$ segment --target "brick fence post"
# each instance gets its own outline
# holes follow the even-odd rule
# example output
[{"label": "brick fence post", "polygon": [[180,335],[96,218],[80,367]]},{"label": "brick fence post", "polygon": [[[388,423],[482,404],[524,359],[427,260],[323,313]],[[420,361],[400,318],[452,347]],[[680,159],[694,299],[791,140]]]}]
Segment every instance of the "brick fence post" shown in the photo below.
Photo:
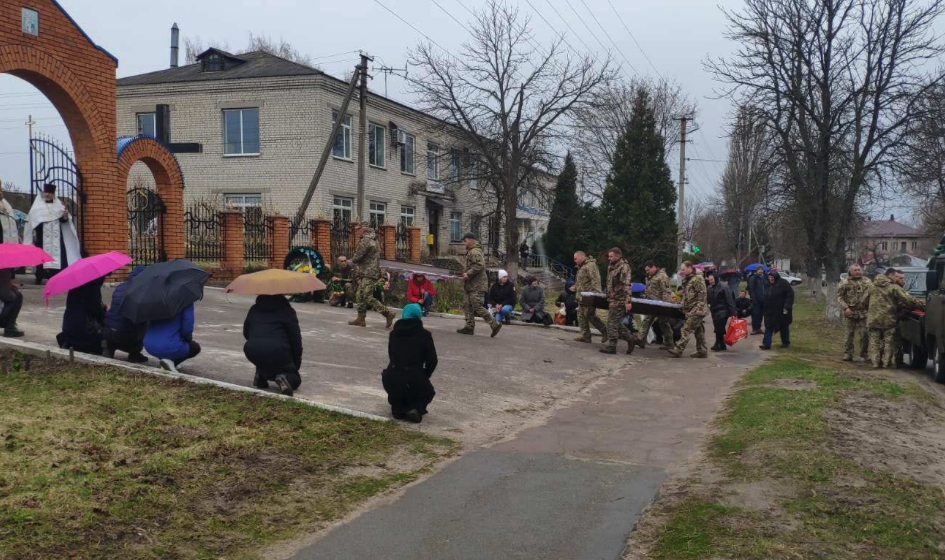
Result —
[{"label": "brick fence post", "polygon": [[289,223],[288,218],[279,214],[267,217],[272,223],[272,234],[267,236],[268,261],[267,266],[271,269],[282,269],[288,252],[289,238]]},{"label": "brick fence post", "polygon": [[421,248],[421,229],[418,227],[408,227],[408,262],[414,264],[420,264]]},{"label": "brick fence post", "polygon": [[[378,237],[378,242],[382,249],[381,258],[385,260],[392,261],[396,261],[396,226],[392,224],[386,224],[386,223],[379,226]],[[383,239],[383,243],[379,240]]]},{"label": "brick fence post", "polygon": [[221,260],[221,280],[232,279],[241,274],[244,268],[244,224],[242,211],[237,210],[223,210],[219,212],[223,226],[221,234],[222,251]]},{"label": "brick fence post", "polygon": [[323,219],[314,219],[310,224],[311,247],[320,253],[325,260],[325,264],[330,267],[333,266],[334,260],[336,256],[331,254],[331,221]]}]

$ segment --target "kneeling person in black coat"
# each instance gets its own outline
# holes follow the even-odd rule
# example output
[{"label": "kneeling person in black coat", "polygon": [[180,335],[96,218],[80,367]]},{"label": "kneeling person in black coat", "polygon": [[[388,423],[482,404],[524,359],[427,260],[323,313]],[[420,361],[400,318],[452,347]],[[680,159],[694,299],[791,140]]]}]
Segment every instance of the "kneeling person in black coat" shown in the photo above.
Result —
[{"label": "kneeling person in black coat", "polygon": [[404,306],[401,319],[396,322],[389,336],[388,352],[390,361],[388,366],[382,373],[382,382],[392,409],[393,418],[419,423],[427,412],[427,407],[434,398],[435,392],[430,379],[437,365],[437,354],[431,333],[422,327],[422,309],[416,303]]},{"label": "kneeling person in black coat", "polygon": [[302,359],[302,344],[300,328],[296,313],[286,298],[280,295],[260,295],[249,311],[244,324],[243,334],[246,341],[244,345],[244,353],[248,360],[256,366],[254,386],[258,388],[267,388],[270,380],[276,382],[282,394],[291,396],[301,383],[300,371]]}]

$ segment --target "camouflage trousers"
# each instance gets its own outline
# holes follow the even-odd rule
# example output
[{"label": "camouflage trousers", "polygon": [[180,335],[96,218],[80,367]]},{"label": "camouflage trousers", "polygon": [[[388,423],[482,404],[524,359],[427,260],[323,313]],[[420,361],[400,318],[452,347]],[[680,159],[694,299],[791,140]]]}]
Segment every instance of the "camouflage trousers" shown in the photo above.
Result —
[{"label": "camouflage trousers", "polygon": [[373,296],[375,286],[378,281],[375,279],[359,279],[355,298],[359,315],[366,315],[368,308],[386,317],[390,314],[390,310]]},{"label": "camouflage trousers", "polygon": [[579,306],[577,316],[581,336],[589,339],[591,335],[590,327],[593,326],[600,332],[605,340],[608,338],[608,330],[603,321],[597,315],[596,308],[589,306]]},{"label": "camouflage trousers", "polygon": [[618,339],[627,341],[631,346],[633,343],[633,336],[629,329],[623,325],[623,320],[626,315],[626,310],[624,305],[611,305],[608,310],[606,329],[607,338],[603,342],[604,348],[614,349],[617,347]]},{"label": "camouflage trousers", "polygon": [[868,330],[866,324],[866,318],[844,317],[845,332],[844,357],[851,359],[854,357],[856,348],[856,340],[859,339],[860,343],[860,356],[866,359],[868,351]]},{"label": "camouflage trousers", "polygon": [[883,366],[890,368],[895,366],[895,356],[897,349],[895,328],[882,329],[876,328],[869,328],[869,359],[875,367]]},{"label": "camouflage trousers", "polygon": [[485,296],[485,292],[465,292],[464,297],[464,308],[466,328],[471,329],[475,329],[475,317],[477,316],[483,319],[493,328],[497,325],[497,321],[488,311],[484,305]]},{"label": "camouflage trousers", "polygon": [[673,346],[673,333],[668,319],[664,317],[649,316],[645,316],[642,325],[642,332],[641,336],[647,337],[654,322],[656,323],[663,337],[663,345],[667,347]]},{"label": "camouflage trousers", "polygon": [[[687,316],[684,325],[681,330],[681,337],[675,348],[677,352],[681,353],[686,348],[690,336],[695,335],[697,352],[701,354],[706,354],[708,350],[706,345],[704,321],[705,317],[701,316]],[[669,340],[673,340],[671,334]]]}]

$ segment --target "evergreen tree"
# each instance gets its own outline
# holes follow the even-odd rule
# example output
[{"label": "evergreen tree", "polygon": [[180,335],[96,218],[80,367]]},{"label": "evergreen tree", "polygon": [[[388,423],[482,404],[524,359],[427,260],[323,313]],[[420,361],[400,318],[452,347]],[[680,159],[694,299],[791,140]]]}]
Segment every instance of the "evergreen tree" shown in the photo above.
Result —
[{"label": "evergreen tree", "polygon": [[574,251],[577,250],[576,237],[581,221],[581,210],[577,195],[577,171],[572,155],[567,153],[564,166],[557,179],[547,232],[544,237],[544,245],[548,256],[566,265],[570,265]]},{"label": "evergreen tree", "polygon": [[660,266],[671,270],[675,263],[677,244],[677,224],[674,206],[678,197],[665,160],[663,136],[657,131],[655,115],[647,92],[641,91],[635,99],[626,133],[618,140],[612,168],[608,177],[601,206],[603,237],[607,245],[620,247],[631,264],[635,279],[643,279],[642,263],[652,259]]}]

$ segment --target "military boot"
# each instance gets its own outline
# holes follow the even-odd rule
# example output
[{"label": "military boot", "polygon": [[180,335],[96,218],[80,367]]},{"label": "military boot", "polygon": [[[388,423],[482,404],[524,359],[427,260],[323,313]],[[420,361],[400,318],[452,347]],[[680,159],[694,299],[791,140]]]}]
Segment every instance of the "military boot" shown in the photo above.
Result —
[{"label": "military boot", "polygon": [[392,311],[388,311],[388,312],[385,316],[387,322],[386,325],[386,329],[390,329],[393,324],[395,319],[396,319],[396,314]]},{"label": "military boot", "polygon": [[853,356],[849,354],[845,354],[842,359],[843,361],[852,362],[853,360]]},{"label": "military boot", "polygon": [[646,336],[641,335],[637,334],[634,338],[635,338],[635,343],[639,348],[644,349],[646,345]]},{"label": "military boot", "polygon": [[348,322],[349,325],[353,326],[366,327],[366,314],[359,313],[356,319]]},{"label": "military boot", "polygon": [[706,352],[698,352],[698,351],[690,355],[690,358],[708,358],[708,353]]},{"label": "military boot", "polygon": [[682,354],[682,350],[678,349],[674,347],[670,349],[667,349],[668,354],[674,358],[681,358]]},{"label": "military boot", "polygon": [[474,335],[474,329],[469,327],[464,327],[456,330],[458,334],[470,335]]},{"label": "military boot", "polygon": [[492,338],[496,337],[496,336],[502,327],[501,323],[496,322],[491,328],[491,333],[490,337]]},{"label": "military boot", "polygon": [[599,352],[606,354],[616,354],[617,352],[616,346],[610,347],[612,346],[605,346],[607,345],[600,347]]},{"label": "military boot", "polygon": [[584,336],[583,335],[575,338],[574,340],[578,342],[587,343],[592,343],[592,338],[590,335]]},{"label": "military boot", "polygon": [[626,353],[628,355],[632,355],[636,347],[635,340],[630,340],[629,342],[628,340],[628,345]]}]

